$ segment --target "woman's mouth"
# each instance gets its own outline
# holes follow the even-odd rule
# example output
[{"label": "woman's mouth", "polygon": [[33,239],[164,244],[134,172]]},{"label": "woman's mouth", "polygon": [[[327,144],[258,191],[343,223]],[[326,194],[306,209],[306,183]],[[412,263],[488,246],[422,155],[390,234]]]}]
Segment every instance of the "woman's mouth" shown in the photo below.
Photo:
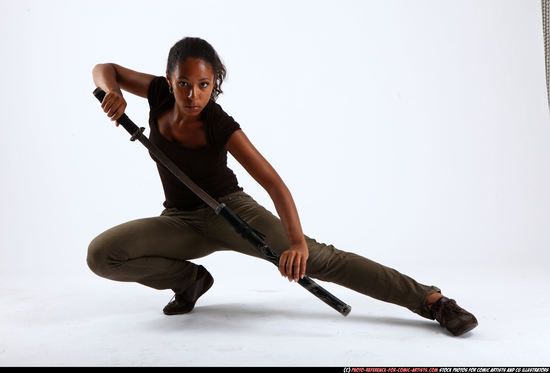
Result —
[{"label": "woman's mouth", "polygon": [[200,110],[200,106],[192,105],[186,105],[185,108],[189,110],[196,111]]}]

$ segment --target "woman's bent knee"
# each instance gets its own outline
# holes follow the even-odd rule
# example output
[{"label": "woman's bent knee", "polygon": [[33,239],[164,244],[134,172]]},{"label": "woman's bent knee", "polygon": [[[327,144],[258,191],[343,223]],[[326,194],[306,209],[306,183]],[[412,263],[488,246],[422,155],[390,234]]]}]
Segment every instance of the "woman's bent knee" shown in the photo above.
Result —
[{"label": "woman's bent knee", "polygon": [[87,264],[91,271],[99,276],[103,277],[107,277],[109,270],[108,258],[109,248],[109,244],[99,235],[91,241],[88,247],[87,258]]}]

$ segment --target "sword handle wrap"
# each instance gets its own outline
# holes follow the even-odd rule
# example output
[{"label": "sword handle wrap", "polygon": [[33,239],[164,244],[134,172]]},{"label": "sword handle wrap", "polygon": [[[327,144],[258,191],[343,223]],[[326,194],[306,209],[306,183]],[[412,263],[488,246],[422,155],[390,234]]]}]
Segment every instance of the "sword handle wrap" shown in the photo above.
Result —
[{"label": "sword handle wrap", "polygon": [[[120,124],[132,135],[131,141],[133,141],[143,132],[144,128],[143,127],[139,128],[125,113],[116,121]],[[102,103],[104,99],[106,94],[102,89],[98,87],[93,92],[94,96]]]}]

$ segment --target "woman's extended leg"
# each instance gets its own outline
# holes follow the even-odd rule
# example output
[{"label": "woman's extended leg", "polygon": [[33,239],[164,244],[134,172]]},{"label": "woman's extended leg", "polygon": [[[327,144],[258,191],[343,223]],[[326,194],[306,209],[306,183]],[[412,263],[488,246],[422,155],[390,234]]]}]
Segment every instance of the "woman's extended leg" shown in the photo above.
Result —
[{"label": "woman's extended leg", "polygon": [[[454,300],[441,296],[440,289],[434,286],[426,286],[395,270],[353,253],[339,250],[332,245],[326,245],[304,235],[310,254],[308,259],[306,272],[308,276],[335,283],[380,300],[403,306],[423,317],[436,320],[456,337],[476,327],[478,323],[474,315],[458,306]],[[280,219],[258,204],[244,192],[238,192],[225,197],[224,202],[236,213],[254,228],[265,234],[267,243],[280,253],[290,246]],[[209,234],[216,236],[222,246],[251,255],[260,256],[255,252],[251,252],[250,245],[237,235],[220,218],[210,215]]]}]

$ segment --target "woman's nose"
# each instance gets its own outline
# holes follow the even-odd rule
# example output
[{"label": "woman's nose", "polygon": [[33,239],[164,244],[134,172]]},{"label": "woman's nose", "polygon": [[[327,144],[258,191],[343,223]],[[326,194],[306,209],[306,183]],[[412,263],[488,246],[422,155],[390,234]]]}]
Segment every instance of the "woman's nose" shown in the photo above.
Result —
[{"label": "woman's nose", "polygon": [[196,95],[196,89],[192,87],[189,89],[188,96],[190,98],[194,98]]}]

